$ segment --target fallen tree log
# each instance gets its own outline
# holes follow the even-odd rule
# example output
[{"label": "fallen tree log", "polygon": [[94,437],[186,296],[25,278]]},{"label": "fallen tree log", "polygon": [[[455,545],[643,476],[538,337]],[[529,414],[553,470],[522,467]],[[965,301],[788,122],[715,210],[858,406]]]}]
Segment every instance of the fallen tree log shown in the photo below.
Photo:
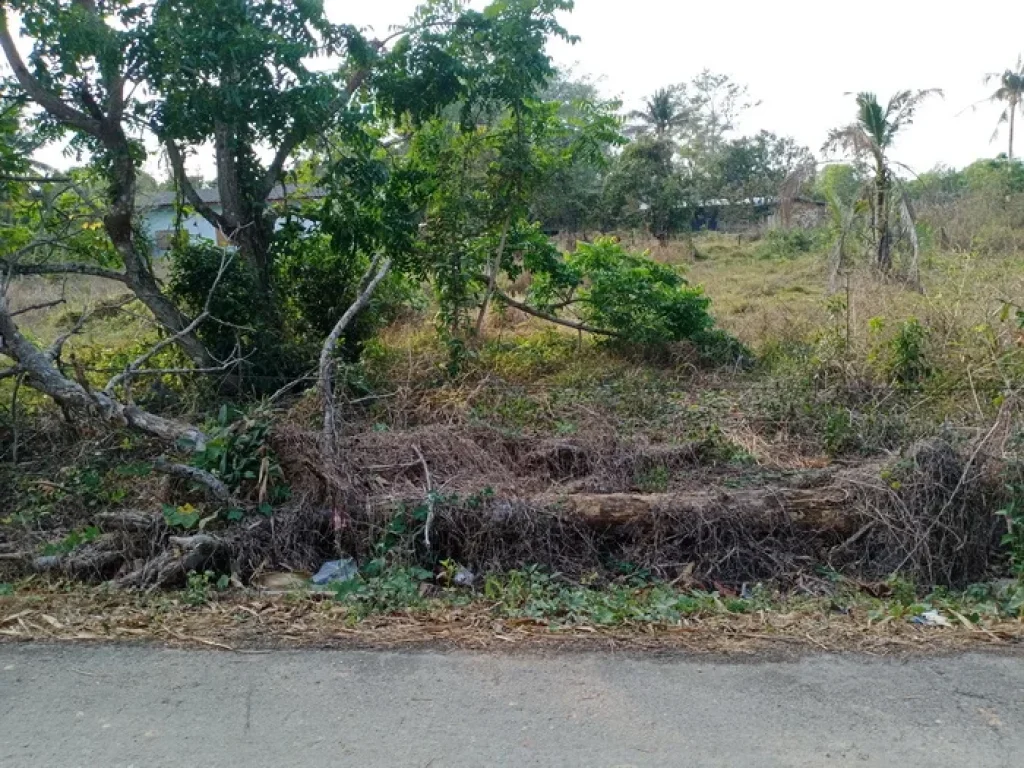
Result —
[{"label": "fallen tree log", "polygon": [[749,517],[766,516],[783,512],[792,524],[811,529],[852,533],[856,526],[855,517],[849,514],[850,490],[838,484],[812,489],[775,487],[735,490],[719,489],[681,493],[638,494],[632,493],[547,495],[529,500],[532,506],[573,516],[591,525],[606,526],[639,523],[663,513],[698,515],[711,510],[735,510]]},{"label": "fallen tree log", "polygon": [[143,566],[116,580],[119,587],[147,587],[154,588],[179,586],[184,584],[190,572],[201,573],[215,565],[220,560],[227,560],[230,553],[226,542],[214,536],[202,534],[185,537],[169,537],[170,547],[148,561]]},{"label": "fallen tree log", "polygon": [[91,581],[108,578],[120,568],[126,559],[120,536],[113,534],[103,534],[94,540],[66,554],[39,556],[32,561],[32,567],[35,571],[45,573],[57,573],[80,580]]}]

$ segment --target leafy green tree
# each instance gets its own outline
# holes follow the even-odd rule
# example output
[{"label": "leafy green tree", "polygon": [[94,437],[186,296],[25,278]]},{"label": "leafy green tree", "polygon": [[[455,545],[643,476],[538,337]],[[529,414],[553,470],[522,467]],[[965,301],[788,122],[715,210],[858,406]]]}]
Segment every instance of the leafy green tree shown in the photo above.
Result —
[{"label": "leafy green tree", "polygon": [[817,198],[827,202],[834,201],[839,205],[847,207],[852,207],[861,195],[864,185],[864,179],[856,166],[845,163],[833,163],[825,166],[817,175],[812,192]]},{"label": "leafy green tree", "polygon": [[792,138],[779,136],[767,131],[761,131],[753,137],[745,137],[726,142],[723,146],[711,169],[711,178],[708,184],[710,196],[740,202],[775,198],[786,179],[797,169],[814,165],[815,159],[810,150],[797,144]]},{"label": "leafy green tree", "polygon": [[672,234],[689,228],[692,218],[692,189],[674,161],[675,149],[670,141],[644,137],[626,146],[610,169],[605,181],[603,208],[608,226],[646,230],[663,242]]},{"label": "leafy green tree", "polygon": [[[384,40],[369,40],[351,26],[330,24],[320,3],[219,0],[161,0],[144,6],[125,0],[97,3],[72,0],[12,0],[4,8],[21,14],[23,31],[34,47],[27,64],[22,61],[3,16],[0,41],[24,93],[41,109],[49,135],[66,134],[91,155],[109,190],[103,226],[121,258],[123,271],[104,273],[128,284],[197,363],[205,367],[216,363],[192,327],[192,318],[159,286],[149,261],[148,243],[134,224],[144,146],[138,139],[149,129],[162,141],[186,202],[232,240],[260,295],[251,302],[252,313],[274,326],[280,314],[274,285],[275,221],[289,212],[266,202],[298,151],[329,135],[354,154],[365,153],[367,136],[379,144],[393,127],[414,126],[458,101],[465,113],[507,100],[510,88],[527,94],[544,84],[550,65],[542,49],[549,34],[564,34],[554,14],[572,8],[568,0],[521,0],[494,2],[482,11],[467,10],[460,2],[427,3],[408,24]],[[183,169],[190,148],[212,144],[217,162],[221,210],[205,204]],[[315,59],[331,55],[341,62],[336,72],[316,68]],[[50,264],[50,271],[99,271],[91,266]]]},{"label": "leafy green tree", "polygon": [[482,329],[482,320],[500,273],[516,274],[527,261],[552,259],[552,247],[532,218],[532,203],[537,193],[577,164],[590,166],[602,162],[609,144],[618,140],[618,122],[610,109],[580,103],[572,113],[565,113],[558,102],[541,102],[528,99],[509,105],[501,116],[467,127],[440,117],[425,125],[414,136],[409,156],[413,168],[429,181],[424,227],[416,250],[428,275],[433,278],[440,302],[442,327],[456,356],[469,331],[465,324],[469,309],[477,308],[477,333]]},{"label": "leafy green tree", "polygon": [[660,264],[645,254],[632,254],[622,248],[614,238],[599,238],[593,243],[580,243],[575,251],[566,255],[558,270],[537,273],[529,295],[540,309],[570,310],[588,326],[603,330],[606,334],[640,344],[661,344],[689,339],[701,342],[714,325],[708,310],[710,301],[699,286],[690,286],[679,267]]},{"label": "leafy green tree", "polygon": [[977,192],[988,192],[997,197],[1005,197],[1009,195],[1024,193],[1024,162],[1017,160],[1011,160],[1006,157],[976,161],[963,170],[959,175],[967,189]]},{"label": "leafy green tree", "polygon": [[[22,93],[42,110],[41,131],[52,137],[69,135],[74,146],[89,153],[107,186],[102,224],[121,262],[118,269],[87,263],[47,263],[47,273],[86,273],[116,279],[132,290],[164,327],[175,333],[178,343],[199,366],[216,364],[191,329],[191,320],[163,293],[148,257],[148,244],[135,228],[135,205],[139,163],[145,151],[132,130],[130,121],[146,111],[129,79],[136,77],[140,66],[141,29],[149,9],[125,0],[109,0],[103,3],[48,0],[11,0],[0,7],[0,44]],[[28,63],[22,58],[7,24],[10,10],[21,14],[23,34],[33,43]],[[25,266],[10,266],[17,273],[25,273]],[[44,266],[35,263],[31,268],[38,273]]]},{"label": "leafy green tree", "polygon": [[915,91],[906,90],[893,95],[884,108],[873,93],[862,92],[856,96],[857,114],[855,122],[830,132],[824,148],[826,152],[842,149],[860,160],[866,160],[872,165],[873,177],[871,182],[872,192],[870,199],[875,248],[876,267],[885,274],[891,270],[893,237],[892,224],[895,208],[894,190],[896,183],[889,152],[896,137],[900,131],[912,123],[917,110],[923,102],[942,91],[932,89]]},{"label": "leafy green tree", "polygon": [[[357,92],[367,84],[380,60],[388,55],[382,43],[367,40],[351,26],[331,24],[321,4],[293,0],[271,3],[252,0],[158,0],[153,7],[152,21],[141,31],[142,45],[140,57],[146,82],[158,99],[150,108],[152,128],[165,147],[177,181],[190,205],[228,237],[252,272],[268,306],[272,306],[273,244],[275,223],[282,211],[266,202],[274,186],[283,182],[285,167],[299,146],[343,121],[358,122],[361,108]],[[210,143],[215,151],[220,211],[202,201],[184,172],[184,147],[196,147]],[[342,58],[337,72],[316,70],[316,60],[329,56]],[[262,159],[260,149],[270,148],[269,160]]]},{"label": "leafy green tree", "polygon": [[690,82],[686,90],[689,104],[691,141],[690,153],[699,161],[705,158],[709,160],[716,157],[729,133],[734,130],[736,121],[743,112],[757,104],[750,99],[748,88],[735,82],[728,76],[705,69]]},{"label": "leafy green tree", "polygon": [[[600,210],[602,190],[607,169],[614,161],[613,148],[626,140],[616,137],[608,142],[600,142],[587,153],[576,152],[570,163],[560,163],[534,191],[530,205],[530,217],[541,222],[546,232],[558,232],[587,235],[587,231],[600,226]],[[620,103],[602,98],[595,84],[589,80],[573,78],[571,72],[558,71],[540,96],[540,101],[559,104],[557,116],[568,128],[563,139],[563,146],[570,147],[576,136],[592,124],[595,114],[603,114],[609,135],[614,128],[610,117],[619,110]]]},{"label": "leafy green tree", "polygon": [[15,190],[22,178],[31,174],[32,167],[29,157],[34,148],[23,127],[23,104],[18,99],[0,99],[0,189]]}]

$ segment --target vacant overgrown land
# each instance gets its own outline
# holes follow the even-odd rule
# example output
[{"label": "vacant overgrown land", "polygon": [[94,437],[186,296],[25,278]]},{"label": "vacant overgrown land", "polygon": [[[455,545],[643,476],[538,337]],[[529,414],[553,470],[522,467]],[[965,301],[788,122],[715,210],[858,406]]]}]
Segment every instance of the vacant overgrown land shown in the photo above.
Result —
[{"label": "vacant overgrown land", "polygon": [[[965,587],[1011,574],[1021,553],[1011,527],[1018,490],[1019,422],[1015,388],[1024,360],[1013,306],[1024,303],[1024,264],[1018,256],[936,251],[921,262],[921,293],[852,267],[829,292],[827,256],[816,249],[767,253],[764,237],[710,234],[650,247],[652,259],[681,267],[712,296],[716,323],[740,341],[711,359],[685,342],[646,352],[555,326],[511,308],[498,309],[456,373],[431,326],[430,309],[405,314],[367,344],[359,361],[345,365],[336,462],[322,461],[318,393],[299,389],[219,412],[208,410],[207,395],[169,384],[152,392],[173,412],[205,416],[211,440],[199,464],[229,484],[239,500],[233,509],[194,484],[153,470],[166,448],[124,430],[68,423],[27,388],[18,393],[18,420],[5,427],[18,461],[4,468],[3,551],[13,553],[3,563],[10,584],[39,569],[48,576],[131,586],[188,586],[185,597],[204,603],[230,584],[256,586],[290,571],[286,592],[327,560],[352,556],[365,570],[358,580],[335,585],[356,615],[436,609],[435,600],[498,600],[504,612],[572,623],[665,623],[750,609],[753,592],[768,607],[803,594],[811,617],[837,599],[878,615],[916,615],[932,605],[935,586],[954,589],[956,609],[996,620],[1014,615],[1020,594],[1006,587]],[[112,313],[69,342],[69,356],[94,368],[117,369],[152,332],[145,323]],[[29,317],[25,324],[46,344],[75,318]],[[39,302],[58,286],[28,279],[13,289],[14,302]],[[173,543],[187,536],[218,542],[192,562]],[[460,571],[474,574],[476,587],[452,582]],[[66,292],[90,290],[87,281],[69,281]],[[47,583],[36,576],[23,583],[30,593]],[[14,394],[11,381],[2,383],[7,403]]]},{"label": "vacant overgrown land", "polygon": [[156,637],[229,646],[273,641],[391,643],[446,641],[468,646],[589,636],[596,642],[718,648],[746,640],[869,649],[1016,642],[1024,633],[1024,167],[1015,154],[1018,116],[1024,120],[1024,61],[989,77],[974,109],[991,111],[1000,153],[955,167],[910,170],[903,152],[924,133],[941,134],[936,87],[843,95],[848,123],[819,126],[814,99],[801,105],[821,147],[750,125],[762,98],[734,78],[705,69],[651,91],[612,98],[595,79],[555,66],[548,44],[571,41],[571,0],[430,1],[385,36],[328,18],[323,3],[167,0],[95,4],[26,0],[0,5],[0,46],[12,77],[0,97],[0,637]]}]

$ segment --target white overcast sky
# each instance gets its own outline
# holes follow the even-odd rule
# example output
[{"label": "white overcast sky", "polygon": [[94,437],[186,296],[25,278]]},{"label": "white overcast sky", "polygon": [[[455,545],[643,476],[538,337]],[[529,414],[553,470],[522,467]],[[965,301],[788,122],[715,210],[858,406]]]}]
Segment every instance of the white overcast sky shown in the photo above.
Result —
[{"label": "white overcast sky", "polygon": [[[996,144],[989,141],[1001,108],[984,103],[975,111],[963,110],[995,90],[982,84],[983,74],[1012,66],[1024,48],[1024,0],[860,0],[854,4],[822,0],[723,0],[701,3],[674,0],[577,0],[575,10],[563,18],[564,26],[581,40],[573,47],[557,41],[550,49],[557,63],[598,79],[605,96],[620,97],[630,109],[658,87],[688,80],[706,67],[748,85],[752,97],[762,103],[745,115],[739,127],[742,134],[764,129],[792,136],[818,153],[829,129],[853,119],[852,92],[870,90],[884,99],[901,88],[943,88],[946,97],[926,105],[895,147],[894,156],[919,173],[940,164],[959,167],[1006,150],[1005,129]],[[324,0],[331,20],[369,27],[379,36],[408,19],[419,0]],[[69,164],[54,147],[44,157],[58,166]]]},{"label": "white overcast sky", "polygon": [[[872,90],[884,99],[901,88],[943,88],[946,97],[925,106],[895,149],[894,156],[920,173],[940,164],[958,167],[1005,150],[1005,129],[995,145],[989,141],[1000,110],[994,105],[980,105],[977,111],[957,114],[995,89],[982,85],[983,74],[1012,66],[1024,48],[1024,0],[861,0],[852,4],[825,0],[721,0],[701,3],[676,0],[577,0],[575,10],[564,17],[564,26],[581,40],[574,46],[555,44],[550,48],[559,65],[576,65],[577,72],[600,78],[604,94],[621,98],[632,108],[657,87],[688,80],[705,67],[745,83],[761,105],[748,113],[740,126],[742,133],[765,129],[793,136],[818,154],[828,129],[851,121],[853,108],[849,92]],[[333,20],[374,27],[378,34],[408,18],[418,0],[324,0]],[[1024,129],[1017,140],[1024,144]]]}]

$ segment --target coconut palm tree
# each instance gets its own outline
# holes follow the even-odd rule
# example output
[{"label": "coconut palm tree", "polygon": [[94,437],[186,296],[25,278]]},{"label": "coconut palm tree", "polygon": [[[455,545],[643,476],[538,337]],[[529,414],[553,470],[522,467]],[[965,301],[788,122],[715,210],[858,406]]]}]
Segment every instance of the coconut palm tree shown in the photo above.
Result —
[{"label": "coconut palm tree", "polygon": [[990,73],[985,76],[984,81],[986,85],[994,80],[998,80],[999,88],[987,98],[987,101],[1005,103],[1005,107],[998,120],[996,129],[992,137],[993,142],[998,136],[999,128],[1004,124],[1008,124],[1009,136],[1008,158],[1012,161],[1014,157],[1015,121],[1018,110],[1024,117],[1024,56],[1019,56],[1016,65],[1016,69],[1007,69],[1002,73]]},{"label": "coconut palm tree", "polygon": [[672,86],[657,90],[645,100],[643,109],[631,112],[628,117],[631,122],[626,132],[639,136],[652,136],[659,140],[671,138],[676,135],[689,124],[690,114],[681,86]]},{"label": "coconut palm tree", "polygon": [[869,160],[874,167],[870,198],[877,267],[884,272],[889,272],[892,265],[892,234],[890,222],[893,211],[893,190],[894,178],[888,153],[899,131],[912,123],[919,105],[932,95],[942,95],[937,89],[899,91],[883,107],[874,93],[863,92],[856,95],[857,115],[855,122],[830,132],[824,148],[827,153],[842,150],[851,153],[859,159]]}]

